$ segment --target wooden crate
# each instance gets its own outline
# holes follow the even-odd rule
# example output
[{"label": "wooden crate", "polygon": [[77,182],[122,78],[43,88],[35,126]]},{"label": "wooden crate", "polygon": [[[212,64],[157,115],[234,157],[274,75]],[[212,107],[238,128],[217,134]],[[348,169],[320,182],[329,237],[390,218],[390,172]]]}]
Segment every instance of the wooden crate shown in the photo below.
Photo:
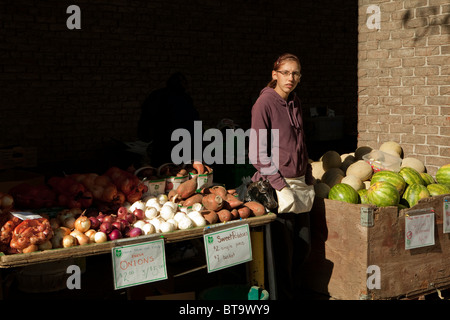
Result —
[{"label": "wooden crate", "polygon": [[[377,208],[370,205],[352,204],[326,199],[316,199],[311,215],[312,252],[306,266],[304,284],[307,289],[333,299],[353,300],[360,299],[391,299],[410,298],[434,292],[438,289],[450,288],[450,234],[443,232],[443,200],[450,195],[422,199],[414,208],[397,211],[396,207]],[[435,245],[413,249],[405,250],[405,216],[413,213],[413,210],[433,208],[435,215]],[[368,289],[367,281],[374,273],[367,268],[370,266],[378,266],[380,273],[380,289]],[[365,219],[361,223],[361,209],[364,213],[368,208],[373,209],[373,226],[365,226]]]}]

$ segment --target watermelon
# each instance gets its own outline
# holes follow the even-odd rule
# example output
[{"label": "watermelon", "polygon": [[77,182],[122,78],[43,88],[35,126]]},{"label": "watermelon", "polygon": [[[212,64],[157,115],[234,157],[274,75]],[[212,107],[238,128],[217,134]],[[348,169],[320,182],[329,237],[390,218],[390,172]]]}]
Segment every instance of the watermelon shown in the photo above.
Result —
[{"label": "watermelon", "polygon": [[425,183],[426,186],[430,184],[434,184],[435,183],[434,179],[430,174],[423,172],[420,173],[420,174]]},{"label": "watermelon", "polygon": [[398,206],[400,199],[400,195],[397,189],[394,185],[389,182],[385,181],[379,181],[381,182],[376,182],[369,187],[368,192],[368,197],[369,203],[373,204],[379,207],[394,206]]},{"label": "watermelon", "polygon": [[425,185],[425,183],[420,174],[418,171],[412,168],[408,167],[404,167],[400,169],[399,173],[403,178],[408,185],[414,184],[418,184]]},{"label": "watermelon", "polygon": [[419,200],[428,197],[430,197],[430,193],[427,188],[427,187],[421,184],[410,184],[406,189],[402,197],[403,200],[402,203],[410,208],[417,204]]},{"label": "watermelon", "polygon": [[371,185],[377,182],[386,181],[390,183],[395,186],[398,191],[400,195],[402,195],[406,187],[406,183],[403,177],[398,173],[391,171],[380,171],[375,173],[372,177],[371,181]]},{"label": "watermelon", "polygon": [[436,179],[437,183],[445,185],[448,187],[450,187],[450,164],[446,164],[438,169],[436,173]]},{"label": "watermelon", "polygon": [[363,204],[367,204],[369,203],[367,195],[368,191],[367,189],[361,189],[357,191],[360,197],[360,203]]},{"label": "watermelon", "polygon": [[447,185],[439,184],[430,184],[426,186],[430,194],[430,196],[435,196],[445,194],[450,194],[450,187],[445,186]]},{"label": "watermelon", "polygon": [[350,185],[342,183],[338,183],[333,186],[330,190],[328,195],[328,199],[341,201],[356,204],[360,201],[358,192],[352,187]]}]

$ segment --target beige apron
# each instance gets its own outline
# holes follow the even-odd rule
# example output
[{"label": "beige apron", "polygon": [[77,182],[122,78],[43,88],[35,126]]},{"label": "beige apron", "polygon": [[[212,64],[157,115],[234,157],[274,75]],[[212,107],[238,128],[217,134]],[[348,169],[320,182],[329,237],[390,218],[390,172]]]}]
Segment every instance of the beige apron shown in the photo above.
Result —
[{"label": "beige apron", "polygon": [[305,176],[294,178],[285,178],[286,184],[287,182],[287,187],[284,187],[281,191],[275,190],[278,198],[278,213],[286,213],[290,212],[295,213],[300,213],[309,212],[312,207],[315,195],[314,186],[310,184],[310,186],[305,183]]}]

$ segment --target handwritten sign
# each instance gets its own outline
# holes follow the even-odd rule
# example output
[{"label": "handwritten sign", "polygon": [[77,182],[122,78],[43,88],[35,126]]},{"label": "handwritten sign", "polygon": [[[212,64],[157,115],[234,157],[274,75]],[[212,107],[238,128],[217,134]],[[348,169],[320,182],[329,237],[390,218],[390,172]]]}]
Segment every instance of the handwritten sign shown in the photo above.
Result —
[{"label": "handwritten sign", "polygon": [[165,257],[164,240],[160,239],[154,241],[117,247],[112,248],[112,253],[114,280],[115,289],[119,289],[151,282],[167,279],[166,261]]},{"label": "handwritten sign", "polygon": [[208,272],[211,272],[219,270],[252,260],[251,241],[248,223],[243,225],[230,227],[226,229],[205,234],[204,239],[205,251],[206,255]]},{"label": "handwritten sign", "polygon": [[405,216],[405,249],[407,250],[421,247],[430,246],[435,244],[435,223],[434,212],[424,213],[426,214],[411,215]]},{"label": "handwritten sign", "polygon": [[446,233],[450,233],[450,197],[445,197],[443,203],[443,232]]}]

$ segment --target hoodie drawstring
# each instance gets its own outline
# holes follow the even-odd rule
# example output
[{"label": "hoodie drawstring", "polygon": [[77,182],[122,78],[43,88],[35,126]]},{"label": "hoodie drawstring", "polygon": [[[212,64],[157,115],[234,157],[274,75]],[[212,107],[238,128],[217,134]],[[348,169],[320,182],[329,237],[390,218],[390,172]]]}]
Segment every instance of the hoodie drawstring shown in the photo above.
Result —
[{"label": "hoodie drawstring", "polygon": [[292,100],[288,102],[285,103],[287,104],[286,107],[291,126],[292,126],[298,129],[299,127],[300,129],[300,124],[297,118],[293,113],[294,105],[294,101]]}]

